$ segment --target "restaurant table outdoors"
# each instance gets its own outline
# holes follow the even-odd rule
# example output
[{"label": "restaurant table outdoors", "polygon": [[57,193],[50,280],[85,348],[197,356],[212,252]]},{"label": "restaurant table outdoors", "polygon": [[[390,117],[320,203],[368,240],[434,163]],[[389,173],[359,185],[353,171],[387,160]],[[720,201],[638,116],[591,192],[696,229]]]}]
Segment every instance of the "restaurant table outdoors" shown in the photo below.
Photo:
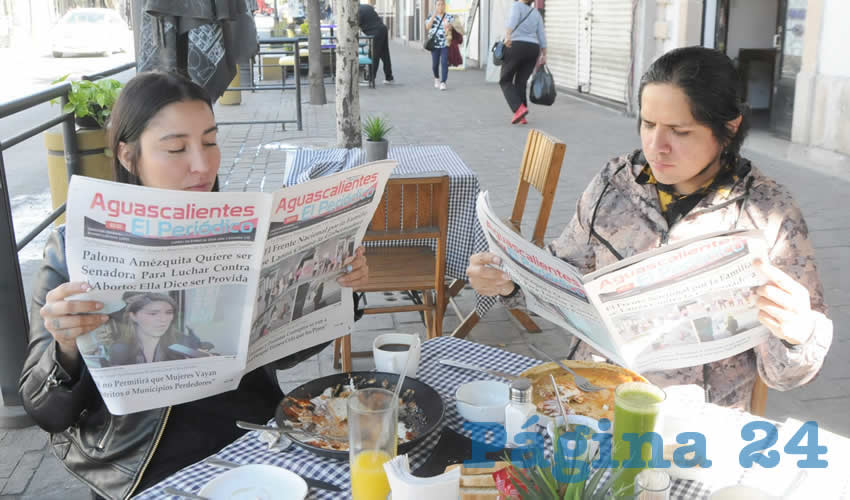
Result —
[{"label": "restaurant table outdoors", "polygon": [[[442,359],[451,359],[518,375],[525,370],[541,363],[541,361],[482,344],[450,337],[439,337],[423,343],[417,378],[435,389],[442,397],[444,408],[443,427],[483,442],[484,438],[480,430],[474,435],[456,410],[454,395],[458,386],[469,381],[497,378],[476,372],[454,368],[438,363]],[[310,489],[309,499],[348,498],[350,485],[348,460],[337,460],[320,457],[295,445],[284,451],[270,450],[267,444],[258,439],[259,433],[255,431],[245,435],[219,452],[216,457],[241,464],[269,464],[282,467],[305,477],[322,480],[341,487],[343,492]],[[185,491],[197,493],[206,483],[228,469],[199,462],[182,470],[140,494],[139,499],[169,498],[162,490],[169,486]],[[750,473],[757,474],[768,469],[751,468],[734,471],[732,476],[711,476],[718,484],[704,484],[697,481],[674,479],[670,491],[670,499],[705,499],[714,489],[738,482],[745,484]],[[843,488],[845,492],[835,491],[833,495],[811,497],[800,494],[789,498],[845,498],[848,493],[846,473],[834,460],[827,469],[797,469],[795,465],[797,457],[783,454],[785,472],[777,470],[782,480],[792,482],[801,479],[799,471],[807,470],[813,474],[820,474],[818,482],[831,481],[836,484],[830,488]],[[741,411],[706,405],[711,408],[709,418],[721,424],[735,438],[744,423],[759,418]],[[414,472],[428,460],[441,434],[439,430],[433,432],[408,454],[411,468]],[[728,446],[735,455],[745,445],[736,442],[736,446]],[[780,440],[773,448],[782,448],[783,425],[779,425]],[[551,449],[551,441],[545,437],[547,450]],[[775,481],[775,473],[763,481]],[[837,459],[834,453],[826,458]]]},{"label": "restaurant table outdoors", "polygon": [[[455,280],[450,286],[449,295],[454,296],[462,289],[466,279],[466,270],[470,256],[475,253],[486,251],[488,247],[483,230],[477,218],[475,206],[480,187],[477,176],[448,145],[406,145],[389,148],[388,158],[397,160],[399,164],[393,172],[394,176],[417,174],[433,174],[440,171],[447,173],[450,180],[446,275]],[[365,152],[359,148],[351,149],[302,149],[297,152],[291,165],[287,170],[285,184],[291,185],[324,175],[349,169],[365,163]],[[496,302],[495,298],[476,295],[475,313],[482,318]],[[392,241],[380,244],[393,245]]]}]

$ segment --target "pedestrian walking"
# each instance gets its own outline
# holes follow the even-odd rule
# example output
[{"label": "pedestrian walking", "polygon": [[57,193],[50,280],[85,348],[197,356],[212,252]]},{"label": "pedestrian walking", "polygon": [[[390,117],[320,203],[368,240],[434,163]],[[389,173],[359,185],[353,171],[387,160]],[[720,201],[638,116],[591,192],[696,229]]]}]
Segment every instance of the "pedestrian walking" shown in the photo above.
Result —
[{"label": "pedestrian walking", "polygon": [[504,60],[502,65],[499,83],[505,98],[513,114],[511,124],[527,123],[526,117],[528,113],[526,88],[528,79],[536,68],[546,62],[546,42],[543,19],[539,12],[531,4],[531,0],[515,0],[506,23],[505,47]]},{"label": "pedestrian walking", "polygon": [[437,0],[434,13],[428,19],[425,27],[428,38],[434,38],[434,43],[431,51],[432,57],[432,70],[434,78],[434,86],[442,91],[446,90],[447,87],[449,47],[451,43],[451,24],[455,16],[447,13],[445,0]]},{"label": "pedestrian walking", "polygon": [[372,78],[376,78],[379,62],[383,62],[383,68],[385,76],[383,83],[389,85],[394,83],[388,40],[388,30],[375,10],[374,6],[375,0],[369,0],[369,4],[360,4],[358,12],[358,21],[362,32],[373,37],[373,48],[371,72]]}]

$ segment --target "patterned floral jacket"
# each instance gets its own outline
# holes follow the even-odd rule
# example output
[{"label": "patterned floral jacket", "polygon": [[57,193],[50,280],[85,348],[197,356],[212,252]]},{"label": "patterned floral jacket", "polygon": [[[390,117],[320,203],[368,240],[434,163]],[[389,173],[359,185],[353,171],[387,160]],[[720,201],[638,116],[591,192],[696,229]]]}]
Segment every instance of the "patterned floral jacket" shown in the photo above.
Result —
[{"label": "patterned floral jacket", "polygon": [[[637,184],[635,179],[647,163],[641,151],[637,151],[612,160],[595,176],[578,201],[576,212],[563,234],[547,246],[550,252],[576,266],[584,274],[618,261],[612,249],[624,258],[670,243],[698,236],[707,232],[737,228],[761,230],[768,242],[770,262],[808,288],[817,319],[814,331],[804,344],[792,346],[773,336],[766,342],[740,354],[701,366],[642,374],[661,387],[678,384],[697,384],[705,389],[708,401],[720,405],[748,409],[757,372],[770,388],[785,391],[812,381],[821,367],[832,340],[833,322],[826,317],[827,311],[806,224],[798,207],[786,189],[754,168],[729,188],[710,192],[682,219],[670,228],[661,212],[654,184]],[[508,307],[524,307],[525,301],[521,290],[514,296],[503,300]],[[575,359],[589,359],[594,350],[582,342],[575,355]]]}]

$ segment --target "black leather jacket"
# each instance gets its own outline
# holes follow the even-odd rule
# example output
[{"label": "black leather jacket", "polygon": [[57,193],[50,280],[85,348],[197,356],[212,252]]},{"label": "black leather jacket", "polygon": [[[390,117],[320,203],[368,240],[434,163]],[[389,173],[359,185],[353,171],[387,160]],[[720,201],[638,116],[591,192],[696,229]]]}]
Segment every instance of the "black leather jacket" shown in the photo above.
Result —
[{"label": "black leather jacket", "polygon": [[[30,331],[28,351],[19,385],[25,409],[41,428],[49,432],[54,452],[71,474],[84,482],[94,491],[106,498],[128,498],[134,494],[159,442],[165,427],[170,408],[155,409],[116,417],[109,413],[85,365],[81,362],[80,373],[68,373],[57,361],[57,344],[45,327],[39,312],[49,291],[69,280],[65,254],[65,238],[64,227],[60,227],[51,235],[45,248],[43,260],[34,285],[30,316]],[[314,355],[328,345],[324,343],[289,356],[262,368],[276,384],[275,370],[288,368]]]}]

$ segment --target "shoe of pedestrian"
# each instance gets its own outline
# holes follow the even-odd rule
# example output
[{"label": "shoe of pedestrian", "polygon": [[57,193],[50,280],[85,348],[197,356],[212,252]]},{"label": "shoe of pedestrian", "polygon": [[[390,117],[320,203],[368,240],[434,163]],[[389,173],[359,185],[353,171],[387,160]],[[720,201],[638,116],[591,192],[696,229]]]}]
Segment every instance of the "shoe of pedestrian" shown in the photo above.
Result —
[{"label": "shoe of pedestrian", "polygon": [[394,79],[388,80],[385,79],[383,82],[384,85],[393,85],[395,83]]},{"label": "shoe of pedestrian", "polygon": [[440,88],[440,82],[439,78],[435,78],[434,81],[434,88]]},{"label": "shoe of pedestrian", "polygon": [[528,123],[527,119],[524,116],[520,121],[519,123],[523,125],[527,125]]},{"label": "shoe of pedestrian", "polygon": [[439,86],[439,88],[441,91],[445,91],[447,88],[447,86],[445,82],[441,82]]},{"label": "shoe of pedestrian", "polygon": [[526,116],[528,112],[528,110],[524,103],[520,105],[520,106],[514,114],[512,118],[512,124],[516,124]]}]

